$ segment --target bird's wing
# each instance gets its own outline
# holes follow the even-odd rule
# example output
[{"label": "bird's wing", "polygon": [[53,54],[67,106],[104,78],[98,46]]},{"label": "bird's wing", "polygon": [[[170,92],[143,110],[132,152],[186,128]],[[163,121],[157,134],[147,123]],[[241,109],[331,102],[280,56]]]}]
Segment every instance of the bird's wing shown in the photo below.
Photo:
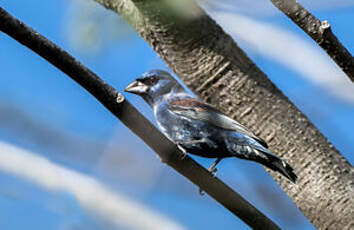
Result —
[{"label": "bird's wing", "polygon": [[169,102],[168,107],[169,110],[174,113],[191,119],[202,121],[215,126],[226,130],[230,130],[238,132],[246,135],[251,137],[257,141],[262,145],[267,148],[267,144],[264,140],[260,138],[255,135],[243,125],[225,115],[212,106],[192,98],[186,98],[184,99],[175,99]]}]

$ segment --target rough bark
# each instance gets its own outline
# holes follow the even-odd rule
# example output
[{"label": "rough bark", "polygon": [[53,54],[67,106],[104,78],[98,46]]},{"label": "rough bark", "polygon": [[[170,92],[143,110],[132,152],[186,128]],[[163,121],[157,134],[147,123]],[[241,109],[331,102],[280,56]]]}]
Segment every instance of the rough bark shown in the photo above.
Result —
[{"label": "rough bark", "polygon": [[326,21],[321,21],[314,16],[295,0],[271,0],[272,3],[295,23],[316,42],[317,42],[319,46],[323,48],[327,53],[337,64],[349,78],[354,83],[354,58],[346,48],[342,44],[334,34],[331,29],[330,24]]},{"label": "rough bark", "polygon": [[7,34],[19,42],[32,50],[52,64],[89,92],[104,106],[157,153],[161,160],[187,178],[212,197],[232,213],[254,229],[263,229],[276,230],[280,228],[252,205],[220,180],[212,175],[204,168],[188,156],[182,159],[180,150],[160,132],[141,114],[118,92],[111,86],[98,77],[97,75],[55,44],[51,42],[43,36],[9,14],[0,7],[0,30]]},{"label": "rough bark", "polygon": [[168,65],[184,82],[191,89],[204,100],[212,104],[250,128],[258,135],[269,142],[271,150],[287,160],[294,168],[299,177],[298,185],[292,185],[277,174],[271,173],[274,178],[309,220],[320,229],[349,229],[354,227],[354,169],[350,164],[316,128],[280,91],[223,30],[196,4],[192,1],[188,1],[187,14],[181,14],[175,9],[171,9],[164,0],[95,0],[107,8],[117,12],[123,16],[150,45]]}]

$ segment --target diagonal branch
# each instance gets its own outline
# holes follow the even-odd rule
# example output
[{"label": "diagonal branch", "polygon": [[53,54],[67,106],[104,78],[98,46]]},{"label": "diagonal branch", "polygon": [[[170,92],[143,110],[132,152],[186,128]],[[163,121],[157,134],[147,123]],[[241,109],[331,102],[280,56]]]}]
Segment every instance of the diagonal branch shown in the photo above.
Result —
[{"label": "diagonal branch", "polygon": [[271,0],[272,3],[295,23],[306,33],[324,49],[327,53],[337,64],[350,79],[354,83],[354,57],[350,53],[341,43],[331,30],[330,24],[326,21],[321,21],[314,16],[295,0]]},{"label": "diagonal branch", "polygon": [[104,106],[111,112],[133,132],[138,136],[156,152],[162,161],[166,163],[206,192],[218,202],[254,229],[280,229],[277,225],[220,180],[214,177],[205,169],[188,156],[182,160],[180,156],[181,154],[174,144],[163,135],[141,114],[118,92],[68,53],[20,21],[9,14],[0,7],[0,30],[7,34],[25,46],[29,48],[55,66],[88,91]]}]

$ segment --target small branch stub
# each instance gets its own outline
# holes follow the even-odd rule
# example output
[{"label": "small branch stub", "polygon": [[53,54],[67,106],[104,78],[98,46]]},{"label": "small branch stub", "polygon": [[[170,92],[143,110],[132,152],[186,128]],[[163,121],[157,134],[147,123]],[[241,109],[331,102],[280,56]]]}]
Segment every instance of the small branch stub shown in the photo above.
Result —
[{"label": "small branch stub", "polygon": [[318,42],[319,46],[320,45],[326,40],[326,34],[329,32],[331,32],[330,25],[328,21],[326,20],[322,21],[321,20],[321,24],[319,28],[319,32],[320,38]]},{"label": "small branch stub", "polygon": [[116,102],[119,104],[125,101],[125,97],[120,93],[118,91],[118,94],[116,98]]},{"label": "small branch stub", "polygon": [[330,28],[330,25],[328,21],[326,20],[325,20],[321,22],[321,28],[320,26],[322,33],[326,30]]}]

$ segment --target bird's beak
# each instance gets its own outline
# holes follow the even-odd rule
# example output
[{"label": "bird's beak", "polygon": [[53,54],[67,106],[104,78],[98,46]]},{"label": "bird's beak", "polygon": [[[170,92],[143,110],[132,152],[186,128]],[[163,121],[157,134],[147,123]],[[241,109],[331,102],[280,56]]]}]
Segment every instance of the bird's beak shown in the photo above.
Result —
[{"label": "bird's beak", "polygon": [[132,82],[123,90],[126,92],[127,92],[140,95],[141,94],[146,93],[148,91],[149,87],[140,81],[136,80]]}]

